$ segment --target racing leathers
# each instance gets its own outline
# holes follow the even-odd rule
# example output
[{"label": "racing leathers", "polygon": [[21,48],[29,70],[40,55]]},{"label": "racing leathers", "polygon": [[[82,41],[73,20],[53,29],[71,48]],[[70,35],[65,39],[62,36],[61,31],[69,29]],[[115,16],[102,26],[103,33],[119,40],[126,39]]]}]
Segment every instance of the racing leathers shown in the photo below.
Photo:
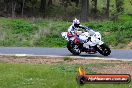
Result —
[{"label": "racing leathers", "polygon": [[[79,38],[75,32],[75,31],[77,28],[72,25],[68,28],[68,39],[71,40],[69,39],[73,37],[74,38],[74,42],[75,44],[84,43],[88,41],[89,40],[83,40]],[[85,27],[81,25],[80,25],[77,27],[88,31],[89,31],[89,34],[92,35],[95,33],[91,28]]]}]

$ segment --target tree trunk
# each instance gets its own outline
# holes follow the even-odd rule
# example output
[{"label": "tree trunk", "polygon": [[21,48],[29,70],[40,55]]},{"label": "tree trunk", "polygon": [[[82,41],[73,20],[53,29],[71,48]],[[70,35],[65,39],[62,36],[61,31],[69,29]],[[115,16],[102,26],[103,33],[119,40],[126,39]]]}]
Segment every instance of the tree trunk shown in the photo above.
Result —
[{"label": "tree trunk", "polygon": [[92,0],[92,14],[94,17],[95,19],[97,16],[97,0]]},{"label": "tree trunk", "polygon": [[95,0],[95,10],[94,15],[95,13],[95,18],[97,18],[97,0]]},{"label": "tree trunk", "polygon": [[76,8],[79,4],[79,0],[75,0],[76,4]]},{"label": "tree trunk", "polygon": [[81,20],[85,22],[88,21],[88,16],[87,18],[88,10],[87,5],[88,7],[87,3],[88,5],[87,0],[82,0],[81,3]]},{"label": "tree trunk", "polygon": [[116,0],[115,4],[116,2],[116,11],[119,12],[119,4],[118,0]]},{"label": "tree trunk", "polygon": [[124,11],[123,4],[124,6],[124,0],[116,0],[116,9],[117,13],[120,13]]},{"label": "tree trunk", "polygon": [[109,17],[109,12],[110,0],[107,0],[106,5],[106,13],[105,14],[108,19]]},{"label": "tree trunk", "polygon": [[49,0],[48,2],[48,6],[51,6],[52,4],[52,0]]},{"label": "tree trunk", "polygon": [[89,5],[90,7],[89,3],[90,4],[89,1],[90,0],[87,0],[87,15],[89,15]]},{"label": "tree trunk", "polygon": [[94,13],[97,13],[97,0],[95,0],[95,10],[96,12]]},{"label": "tree trunk", "polygon": [[4,0],[4,7],[5,5],[4,10],[4,16],[8,16],[9,12],[10,14],[11,16],[11,12],[10,12],[12,8],[10,7],[12,6],[10,1],[8,0]]},{"label": "tree trunk", "polygon": [[8,12],[7,11],[8,2],[5,0],[4,0],[4,4],[5,8],[4,6],[4,12]]},{"label": "tree trunk", "polygon": [[21,15],[23,18],[23,13],[25,4],[25,0],[23,0],[22,6]]},{"label": "tree trunk", "polygon": [[71,1],[76,3],[76,8],[79,4],[79,0],[71,0]]},{"label": "tree trunk", "polygon": [[16,5],[16,1],[12,1],[12,18],[16,17],[15,16]]},{"label": "tree trunk", "polygon": [[41,0],[40,9],[41,14],[42,12],[42,16],[45,16],[45,10],[46,4],[46,0]]}]

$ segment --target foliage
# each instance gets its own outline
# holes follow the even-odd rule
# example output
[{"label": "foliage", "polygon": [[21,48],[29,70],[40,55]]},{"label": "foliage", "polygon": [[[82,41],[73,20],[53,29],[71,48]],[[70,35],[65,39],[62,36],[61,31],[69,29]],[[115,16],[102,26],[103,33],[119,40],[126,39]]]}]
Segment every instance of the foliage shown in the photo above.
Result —
[{"label": "foliage", "polygon": [[[16,19],[12,20],[12,19],[1,18],[0,21],[0,29],[1,33],[0,38],[0,46],[8,46],[29,47],[66,47],[66,42],[68,42],[61,37],[61,32],[67,31],[68,27],[72,24],[69,22],[59,21],[49,20],[35,19],[33,22],[32,20]],[[103,41],[112,46],[115,47],[119,44],[127,45],[128,43],[132,41],[132,37],[131,33],[132,27],[131,16],[123,15],[121,16],[119,16],[119,20],[117,24],[117,22],[110,21],[100,22],[90,22],[82,23],[82,25],[87,26],[93,29],[94,30],[98,31],[101,33]]]},{"label": "foliage", "polygon": [[[86,3],[80,3],[80,0],[1,0],[0,3],[0,17],[35,17],[52,18],[54,19],[67,20],[67,21],[71,19],[72,18],[76,17],[80,17],[81,9]],[[105,17],[108,19],[110,17],[106,17],[107,13],[106,15],[107,1],[108,0],[99,0],[101,1],[95,0],[87,0],[85,1],[89,1],[88,6],[89,7],[84,7],[85,10],[87,8],[89,14],[84,18],[88,17],[88,19],[104,19]],[[129,0],[110,0],[109,4],[111,4],[108,6],[110,9],[111,10],[107,9],[108,15],[111,14],[110,16],[112,19],[116,19],[116,16],[120,15],[123,12],[121,11],[125,11],[123,13],[127,14],[131,14],[132,7],[131,6],[131,1]],[[85,14],[83,13],[84,16],[86,14],[86,11],[82,10],[85,12]]]},{"label": "foliage", "polygon": [[12,23],[8,26],[10,26],[13,31],[14,29],[14,34],[18,34],[21,33],[25,35],[31,34],[33,31],[37,29],[38,28],[34,26],[30,23],[26,21],[22,20],[12,20]]},{"label": "foliage", "polygon": [[123,12],[124,8],[123,9],[124,1],[125,0],[116,0],[116,8],[117,12]]}]

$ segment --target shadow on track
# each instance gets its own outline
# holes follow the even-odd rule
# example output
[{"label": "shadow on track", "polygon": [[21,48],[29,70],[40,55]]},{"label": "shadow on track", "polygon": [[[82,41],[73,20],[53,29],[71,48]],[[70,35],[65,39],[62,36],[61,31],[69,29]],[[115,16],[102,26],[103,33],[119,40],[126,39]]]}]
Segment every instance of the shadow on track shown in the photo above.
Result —
[{"label": "shadow on track", "polygon": [[106,58],[112,58],[111,54],[110,56],[104,56],[100,54],[96,53],[98,54],[86,54],[88,53],[84,54],[76,55],[71,54],[65,55],[68,56],[77,56],[86,58],[87,57],[93,57]]}]

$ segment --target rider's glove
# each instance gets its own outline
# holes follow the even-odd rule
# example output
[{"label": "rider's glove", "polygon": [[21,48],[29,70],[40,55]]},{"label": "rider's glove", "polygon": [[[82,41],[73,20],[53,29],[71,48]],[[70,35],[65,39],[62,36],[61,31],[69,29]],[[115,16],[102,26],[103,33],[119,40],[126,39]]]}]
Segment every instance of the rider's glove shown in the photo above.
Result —
[{"label": "rider's glove", "polygon": [[88,31],[93,29],[86,27],[86,28],[84,29]]}]

